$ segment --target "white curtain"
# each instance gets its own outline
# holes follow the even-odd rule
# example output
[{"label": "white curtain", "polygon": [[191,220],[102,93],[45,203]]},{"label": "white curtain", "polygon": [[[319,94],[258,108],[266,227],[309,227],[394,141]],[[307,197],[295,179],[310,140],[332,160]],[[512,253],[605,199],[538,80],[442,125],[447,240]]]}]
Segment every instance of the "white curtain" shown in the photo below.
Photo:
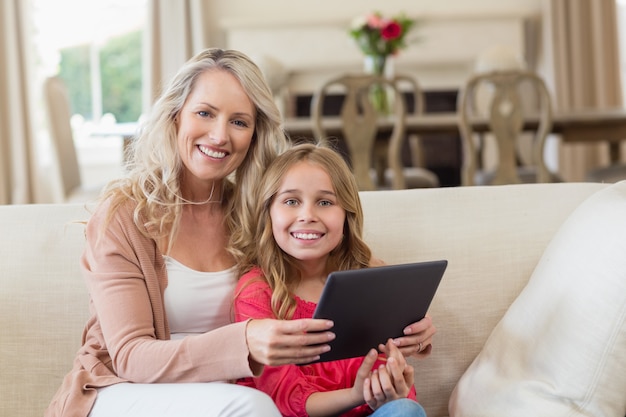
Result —
[{"label": "white curtain", "polygon": [[[550,64],[552,83],[555,94],[555,104],[558,109],[565,110],[572,109],[621,107],[622,103],[616,5],[615,0],[550,0],[545,3],[547,60]],[[589,169],[608,163],[608,145],[568,144],[562,146],[559,158],[561,174],[566,181],[582,181]]]},{"label": "white curtain", "polygon": [[37,165],[34,153],[34,140],[31,104],[28,78],[29,70],[27,53],[28,47],[25,13],[28,2],[21,0],[1,0],[0,5],[0,82],[0,204],[22,204],[36,202],[36,193]]},{"label": "white curtain", "polygon": [[152,102],[159,94],[163,84],[169,81],[184,62],[209,45],[209,30],[206,24],[210,0],[148,0],[147,26],[144,53],[144,99],[143,106],[144,110],[148,110]]}]

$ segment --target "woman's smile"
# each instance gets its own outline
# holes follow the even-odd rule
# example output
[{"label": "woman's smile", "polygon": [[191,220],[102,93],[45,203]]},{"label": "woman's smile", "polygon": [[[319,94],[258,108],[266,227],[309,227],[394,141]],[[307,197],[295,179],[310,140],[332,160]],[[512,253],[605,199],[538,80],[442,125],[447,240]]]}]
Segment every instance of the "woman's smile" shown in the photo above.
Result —
[{"label": "woman's smile", "polygon": [[198,149],[204,154],[210,157],[218,159],[223,159],[227,156],[227,152],[223,151],[217,151],[213,150],[209,147],[202,145],[198,145]]},{"label": "woman's smile", "polygon": [[178,148],[186,171],[202,188],[216,181],[221,181],[233,172],[240,165],[247,155],[255,130],[256,108],[237,79],[225,70],[213,70],[202,73],[198,78],[187,100],[177,116],[177,132]]}]

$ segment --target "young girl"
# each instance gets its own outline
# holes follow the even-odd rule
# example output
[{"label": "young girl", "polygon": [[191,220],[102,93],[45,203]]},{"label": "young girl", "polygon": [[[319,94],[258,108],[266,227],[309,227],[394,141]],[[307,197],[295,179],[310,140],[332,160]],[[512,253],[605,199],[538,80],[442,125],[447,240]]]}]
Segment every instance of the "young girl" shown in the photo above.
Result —
[{"label": "young girl", "polygon": [[[257,226],[252,235],[257,248],[237,286],[234,309],[237,321],[259,318],[295,319],[312,317],[328,273],[337,270],[372,267],[372,253],[362,239],[363,215],[355,180],[343,158],[331,149],[311,144],[303,144],[294,147],[277,158],[267,170],[258,187],[256,212]],[[283,416],[361,416],[373,414],[377,416],[425,416],[423,409],[415,400],[413,370],[392,340],[378,348],[386,355],[379,358],[374,348],[365,357],[304,365],[266,366],[261,376],[239,381],[245,385],[253,386],[271,395]]]}]

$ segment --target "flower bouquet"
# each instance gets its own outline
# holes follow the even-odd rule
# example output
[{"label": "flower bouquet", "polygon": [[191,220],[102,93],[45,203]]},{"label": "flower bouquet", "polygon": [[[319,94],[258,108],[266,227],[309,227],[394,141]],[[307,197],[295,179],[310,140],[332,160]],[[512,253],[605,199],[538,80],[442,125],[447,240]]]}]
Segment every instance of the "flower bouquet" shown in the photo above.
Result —
[{"label": "flower bouquet", "polygon": [[[383,76],[389,55],[397,55],[399,51],[407,46],[406,37],[410,29],[414,26],[415,22],[403,14],[390,18],[383,17],[381,13],[375,12],[368,15],[358,17],[353,21],[349,31],[350,36],[355,40],[357,45],[365,55],[369,71],[376,75]],[[384,114],[389,114],[389,101],[384,86],[377,85],[372,88],[371,95],[372,102],[377,111]]]}]

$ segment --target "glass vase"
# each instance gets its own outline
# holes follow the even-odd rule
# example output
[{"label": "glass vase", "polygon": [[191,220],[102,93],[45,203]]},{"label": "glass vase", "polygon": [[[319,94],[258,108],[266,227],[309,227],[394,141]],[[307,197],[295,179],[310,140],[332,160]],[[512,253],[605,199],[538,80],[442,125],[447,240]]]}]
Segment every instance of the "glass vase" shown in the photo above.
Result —
[{"label": "glass vase", "polygon": [[[390,115],[393,102],[393,89],[381,84],[376,84],[371,87],[369,94],[370,100],[375,110],[382,115]],[[388,79],[392,79],[394,75],[393,70],[392,59],[385,55],[366,55],[364,61],[364,72],[370,74],[385,77]]]}]

